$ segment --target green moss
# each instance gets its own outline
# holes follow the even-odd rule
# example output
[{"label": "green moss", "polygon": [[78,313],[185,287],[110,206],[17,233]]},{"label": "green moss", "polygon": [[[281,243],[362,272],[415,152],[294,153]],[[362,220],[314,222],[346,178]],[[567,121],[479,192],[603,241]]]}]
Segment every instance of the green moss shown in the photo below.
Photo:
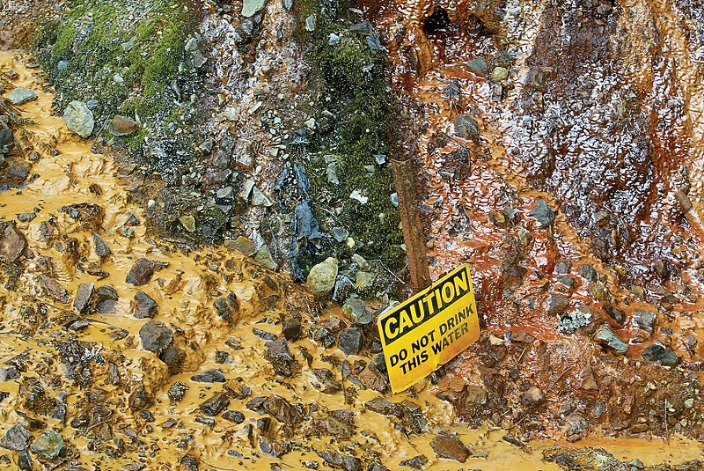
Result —
[{"label": "green moss", "polygon": [[[98,100],[98,106],[93,112],[98,126],[102,126],[116,114],[140,117],[146,128],[135,135],[114,139],[138,155],[145,138],[171,139],[173,134],[161,124],[168,117],[179,114],[176,94],[168,85],[175,79],[186,96],[202,86],[204,76],[187,66],[180,67],[181,63],[187,63],[186,41],[195,34],[200,20],[189,0],[153,0],[146,5],[138,0],[70,0],[66,12],[66,17],[40,34],[33,43],[40,61],[58,91],[57,98],[62,109],[71,100]],[[64,60],[61,70],[57,65]],[[131,48],[122,44],[132,44]]]},{"label": "green moss", "polygon": [[[362,243],[352,249],[369,259],[380,259],[389,267],[399,271],[403,265],[403,234],[399,229],[400,213],[391,203],[390,195],[395,192],[392,170],[389,163],[379,168],[373,156],[377,154],[386,154],[390,160],[396,154],[396,113],[384,56],[370,49],[365,38],[349,32],[349,25],[360,21],[359,17],[342,18],[327,16],[327,21],[321,20],[331,8],[327,2],[311,0],[303,4],[298,13],[300,25],[308,14],[317,14],[319,27],[314,32],[298,31],[298,40],[312,43],[314,51],[308,56],[314,64],[313,89],[319,88],[322,92],[320,107],[327,107],[336,118],[330,132],[315,134],[310,150],[321,154],[334,154],[337,158],[339,185],[328,184],[325,171],[326,165],[315,159],[306,167],[313,186],[314,199],[327,194],[344,203],[337,222],[347,228],[355,241]],[[349,198],[350,194],[356,190],[360,191],[369,199],[365,205]],[[334,247],[339,257],[350,256],[352,252],[344,243]],[[331,32],[340,37],[340,42],[332,47],[327,43]],[[349,10],[348,5],[338,4],[336,10],[346,15]],[[326,220],[326,214],[318,211],[318,220]],[[374,171],[370,173],[367,166],[373,166]]]}]

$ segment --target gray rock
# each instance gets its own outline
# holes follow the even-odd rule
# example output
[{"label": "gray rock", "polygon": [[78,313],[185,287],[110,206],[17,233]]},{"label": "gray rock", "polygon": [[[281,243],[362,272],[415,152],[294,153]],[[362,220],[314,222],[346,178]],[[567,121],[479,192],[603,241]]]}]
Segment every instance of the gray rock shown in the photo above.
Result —
[{"label": "gray rock", "polygon": [[601,343],[603,343],[614,349],[617,353],[627,353],[629,346],[619,338],[611,329],[607,324],[603,324],[598,327],[595,333],[595,339]]},{"label": "gray rock", "polygon": [[557,294],[551,294],[548,302],[547,309],[547,313],[551,315],[559,315],[564,313],[569,307],[569,299],[563,295]]},{"label": "gray rock", "polygon": [[256,245],[247,238],[243,236],[239,236],[236,240],[229,240],[225,242],[225,247],[231,250],[236,250],[245,255],[249,257],[253,256],[256,252]]},{"label": "gray rock", "polygon": [[224,373],[219,369],[210,369],[202,373],[197,374],[191,377],[191,380],[198,382],[207,383],[225,383],[226,379]]},{"label": "gray rock", "polygon": [[160,355],[160,359],[166,364],[169,370],[169,374],[172,375],[178,374],[182,372],[184,364],[187,358],[187,355],[185,351],[172,345],[166,349],[164,353]]},{"label": "gray rock", "polygon": [[326,298],[331,292],[334,289],[338,271],[338,262],[337,258],[329,257],[323,262],[314,266],[311,270],[307,278],[306,285],[313,293],[318,298]]},{"label": "gray rock", "polygon": [[255,260],[263,265],[272,271],[276,271],[278,268],[278,264],[274,261],[272,256],[267,246],[263,245],[254,258]]},{"label": "gray rock", "polygon": [[50,429],[43,433],[32,443],[31,448],[32,451],[48,459],[56,458],[64,447],[65,443],[62,437],[58,433]]},{"label": "gray rock", "polygon": [[334,227],[333,226],[332,231],[333,236],[336,241],[341,243],[346,241],[349,236],[349,232],[347,229],[340,227]]},{"label": "gray rock", "polygon": [[186,384],[180,381],[177,381],[170,387],[167,393],[172,402],[180,402],[184,398],[186,391],[190,388]]},{"label": "gray rock", "polygon": [[170,328],[160,321],[151,320],[144,324],[140,330],[140,336],[142,343],[142,345],[145,349],[160,355],[173,343],[173,333]]},{"label": "gray rock", "polygon": [[454,126],[455,134],[463,139],[474,140],[478,139],[480,135],[478,122],[473,118],[469,116],[462,115],[458,115],[454,122]]},{"label": "gray rock", "polygon": [[252,191],[252,206],[260,206],[269,207],[273,204],[265,194],[255,186]]},{"label": "gray rock", "polygon": [[330,33],[328,40],[328,44],[329,46],[333,46],[339,44],[340,40],[340,38],[337,34],[333,33]]},{"label": "gray rock", "polygon": [[486,75],[489,70],[489,65],[487,61],[483,59],[473,59],[466,62],[465,65],[473,72],[479,75]]},{"label": "gray rock", "polygon": [[18,457],[18,466],[20,470],[25,471],[32,471],[33,467],[31,457],[28,450],[23,450]]},{"label": "gray rock", "polygon": [[644,331],[649,334],[652,334],[654,330],[653,326],[657,320],[657,316],[655,312],[639,309],[635,309],[635,320],[638,326]]},{"label": "gray rock", "polygon": [[37,93],[32,90],[20,87],[14,89],[9,93],[8,98],[10,102],[14,105],[21,105],[33,100],[36,100],[38,97]]},{"label": "gray rock", "polygon": [[155,398],[153,394],[140,384],[130,397],[129,402],[130,409],[135,412],[141,411],[153,406],[155,402]]},{"label": "gray rock", "polygon": [[364,22],[350,26],[349,31],[358,34],[362,36],[368,36],[374,34],[373,27],[370,22],[364,20]]},{"label": "gray rock", "polygon": [[247,18],[254,16],[254,15],[265,8],[266,4],[266,0],[243,0],[242,15]]},{"label": "gray rock", "polygon": [[95,254],[102,259],[104,259],[112,253],[109,247],[101,236],[96,233],[93,233],[93,243]]},{"label": "gray rock", "polygon": [[86,104],[86,105],[90,110],[94,110],[99,104],[98,100],[94,99],[90,99]]},{"label": "gray rock", "polygon": [[625,324],[626,320],[626,313],[621,310],[616,308],[609,304],[606,304],[601,307],[609,316],[621,326]]},{"label": "gray rock", "polygon": [[572,268],[572,262],[565,260],[561,260],[556,264],[555,268],[555,272],[558,274],[568,274],[571,272]]},{"label": "gray rock", "polygon": [[245,418],[244,414],[242,412],[238,411],[228,411],[223,414],[222,418],[229,421],[233,422],[237,424],[244,422]]},{"label": "gray rock", "polygon": [[20,424],[16,424],[12,426],[0,440],[0,447],[14,451],[21,451],[26,449],[29,443],[30,433],[25,427]]},{"label": "gray rock", "polygon": [[333,293],[332,298],[334,302],[340,303],[344,302],[354,291],[354,283],[347,277],[342,275],[337,277],[337,279]]},{"label": "gray rock", "polygon": [[131,268],[126,278],[126,283],[136,286],[144,285],[150,281],[153,275],[155,266],[153,262],[145,258],[139,258]]},{"label": "gray rock", "polygon": [[87,309],[90,303],[93,294],[94,288],[94,283],[81,283],[78,288],[76,294],[74,301],[74,307],[80,314],[84,313]]},{"label": "gray rock", "polygon": [[229,406],[230,402],[229,398],[225,392],[218,392],[199,406],[199,409],[205,414],[213,417],[219,414]]},{"label": "gray rock", "polygon": [[140,290],[135,294],[133,306],[134,308],[134,314],[135,318],[139,319],[152,318],[156,316],[158,308],[158,305],[155,300],[142,291]]},{"label": "gray rock", "polygon": [[643,349],[641,355],[644,360],[653,362],[658,361],[665,365],[672,365],[677,364],[678,358],[674,351],[669,347],[667,347],[659,343],[655,343]]},{"label": "gray rock", "polygon": [[284,337],[275,341],[267,342],[266,345],[267,350],[265,356],[267,360],[271,362],[277,374],[280,374],[286,376],[292,376],[296,361],[290,351],[288,342]]},{"label": "gray rock", "polygon": [[363,335],[361,331],[358,327],[351,327],[341,331],[339,335],[338,348],[344,353],[348,355],[354,355],[358,354],[362,347],[363,343]]},{"label": "gray rock", "polygon": [[31,213],[24,213],[18,214],[18,221],[25,223],[26,223],[30,222],[36,218],[36,214],[33,212],[29,212]]},{"label": "gray rock", "polygon": [[597,273],[592,266],[588,263],[583,263],[578,269],[578,274],[583,278],[588,281],[592,282],[597,280]]},{"label": "gray rock", "polygon": [[198,43],[197,39],[192,37],[193,38],[189,38],[185,45],[185,50],[188,52],[195,52],[198,47]]},{"label": "gray rock", "polygon": [[88,108],[86,104],[82,102],[74,100],[67,107],[64,111],[64,119],[69,129],[75,132],[81,137],[86,138],[90,136],[94,128],[94,119],[92,111]]},{"label": "gray rock", "polygon": [[372,322],[373,315],[371,310],[367,309],[365,302],[361,299],[355,296],[356,297],[350,297],[344,305],[342,309],[343,313],[355,324],[365,325]]},{"label": "gray rock", "polygon": [[531,217],[535,218],[539,226],[543,228],[548,227],[555,217],[555,211],[542,199],[538,199],[534,207],[529,214]]}]

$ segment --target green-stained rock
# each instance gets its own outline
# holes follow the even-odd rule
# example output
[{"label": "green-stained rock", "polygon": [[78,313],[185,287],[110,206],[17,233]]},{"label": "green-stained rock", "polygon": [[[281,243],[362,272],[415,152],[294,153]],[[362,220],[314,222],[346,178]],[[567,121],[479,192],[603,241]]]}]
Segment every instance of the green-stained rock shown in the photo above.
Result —
[{"label": "green-stained rock", "polygon": [[308,275],[306,284],[316,297],[324,298],[330,294],[334,287],[338,271],[338,258],[329,257],[323,262],[314,266]]},{"label": "green-stained rock", "polygon": [[64,111],[64,119],[69,129],[85,139],[92,134],[94,127],[94,119],[93,114],[86,104],[80,101],[75,100],[70,102]]},{"label": "green-stained rock", "polygon": [[64,447],[65,443],[62,437],[56,432],[50,429],[40,435],[31,446],[32,451],[48,459],[56,458]]}]

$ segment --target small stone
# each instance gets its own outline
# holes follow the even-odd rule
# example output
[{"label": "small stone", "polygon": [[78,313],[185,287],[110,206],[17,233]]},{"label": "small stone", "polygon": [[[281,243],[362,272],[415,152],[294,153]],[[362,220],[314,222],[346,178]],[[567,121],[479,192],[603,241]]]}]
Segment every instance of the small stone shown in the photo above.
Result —
[{"label": "small stone", "polygon": [[629,346],[619,338],[611,329],[607,324],[602,324],[595,333],[595,339],[600,342],[605,344],[612,348],[619,353],[627,353]]},{"label": "small stone", "polygon": [[19,222],[26,223],[28,223],[32,221],[36,218],[36,214],[33,212],[29,212],[31,213],[22,213],[17,216]]},{"label": "small stone", "polygon": [[332,231],[333,236],[336,241],[341,243],[345,241],[349,236],[349,232],[347,229],[340,227],[333,227],[331,233]]},{"label": "small stone", "polygon": [[457,435],[439,435],[430,442],[431,446],[439,458],[449,459],[464,463],[470,455],[470,451],[462,442]]},{"label": "small stone", "polygon": [[191,380],[198,382],[207,383],[225,383],[226,379],[224,373],[219,369],[210,369],[202,373],[191,376]]},{"label": "small stone", "polygon": [[266,4],[266,0],[244,0],[242,8],[242,15],[247,18],[254,16],[255,14],[264,9]]},{"label": "small stone", "polygon": [[57,457],[65,445],[63,438],[58,433],[50,429],[43,433],[32,443],[31,448],[32,451],[39,454],[48,459],[52,459]]},{"label": "small stone", "polygon": [[356,277],[355,288],[361,293],[373,287],[376,274],[364,271],[357,271]]},{"label": "small stone", "polygon": [[193,233],[196,229],[196,223],[195,218],[191,215],[184,215],[179,218],[179,220],[184,228],[189,232]]},{"label": "small stone", "polygon": [[653,362],[658,361],[665,365],[674,365],[678,362],[678,357],[672,349],[659,343],[654,343],[644,349],[641,353],[641,355],[644,360]]},{"label": "small stone", "polygon": [[154,395],[146,389],[143,385],[139,385],[136,389],[131,396],[129,400],[130,409],[134,412],[145,410],[154,405],[155,401]]},{"label": "small stone", "polygon": [[20,424],[16,424],[12,426],[0,440],[0,447],[14,451],[21,451],[26,449],[28,445],[30,436],[31,436],[28,430]]},{"label": "small stone", "polygon": [[351,327],[341,331],[339,336],[338,347],[342,351],[347,355],[355,355],[359,353],[363,344],[363,335],[360,329],[356,327]]},{"label": "small stone", "polygon": [[284,376],[292,376],[296,362],[289,348],[288,342],[284,337],[275,341],[267,342],[266,345],[267,350],[265,356],[267,360],[271,362],[277,374],[280,374]]},{"label": "small stone", "polygon": [[480,137],[479,126],[478,122],[470,116],[462,115],[458,115],[454,122],[454,127],[455,135],[463,139],[472,140],[476,140]]},{"label": "small stone", "polygon": [[621,326],[625,324],[626,320],[626,313],[621,310],[616,308],[609,304],[606,304],[601,307],[614,321]]},{"label": "small stone", "polygon": [[429,462],[428,458],[424,455],[419,455],[414,457],[407,460],[401,461],[399,464],[400,466],[411,467],[415,469],[421,469]]},{"label": "small stone", "polygon": [[78,288],[76,294],[73,305],[75,310],[82,314],[86,311],[90,303],[93,294],[94,288],[94,283],[81,283]]},{"label": "small stone", "polygon": [[529,231],[524,228],[520,228],[518,232],[519,241],[523,247],[526,247],[531,243],[532,239],[532,235]]},{"label": "small stone", "polygon": [[263,245],[254,258],[255,260],[263,265],[272,271],[276,271],[278,268],[278,264],[274,261],[272,256],[267,246]]},{"label": "small stone", "polygon": [[273,204],[265,194],[255,186],[252,191],[252,206],[260,206],[269,207]]},{"label": "small stone", "polygon": [[521,400],[525,405],[530,406],[543,404],[545,401],[545,397],[540,389],[534,386],[533,386],[522,394]]},{"label": "small stone", "polygon": [[15,262],[22,254],[27,246],[27,244],[23,234],[18,230],[13,222],[0,222],[0,256],[4,257],[11,262]]},{"label": "small stone", "polygon": [[171,345],[160,355],[160,359],[167,365],[170,375],[178,374],[182,372],[184,364],[187,358],[187,355],[185,351],[175,346]]},{"label": "small stone", "polygon": [[139,332],[143,348],[159,355],[166,351],[173,341],[173,333],[170,328],[160,321],[150,320],[142,326]]},{"label": "small stone", "polygon": [[314,266],[308,275],[306,285],[313,293],[318,298],[326,298],[331,292],[334,289],[338,271],[338,262],[337,258],[329,257],[323,262]]},{"label": "small stone", "polygon": [[560,315],[564,313],[569,307],[569,299],[563,295],[555,294],[551,294],[548,302],[547,309],[547,313],[551,315]]},{"label": "small stone", "polygon": [[152,318],[156,316],[158,307],[157,302],[141,290],[135,294],[133,305],[134,313],[135,318],[139,319]]},{"label": "small stone", "polygon": [[583,278],[588,281],[593,282],[597,280],[597,273],[592,266],[588,263],[583,263],[578,269],[578,274]]},{"label": "small stone", "polygon": [[529,216],[535,218],[538,223],[539,227],[544,228],[548,227],[555,218],[555,211],[542,199],[538,199],[535,205],[531,211],[530,210]]},{"label": "small stone", "polygon": [[344,305],[342,309],[343,313],[355,324],[364,325],[371,323],[373,318],[371,310],[367,309],[364,301],[357,297],[350,297]]},{"label": "small stone", "polygon": [[139,124],[135,121],[128,117],[120,115],[116,115],[110,122],[107,128],[110,133],[118,137],[125,136],[129,135],[138,130]]},{"label": "small stone", "polygon": [[282,330],[282,334],[287,340],[292,341],[297,340],[301,337],[302,331],[301,323],[301,319],[297,317],[293,316],[288,316],[284,321]]},{"label": "small stone", "polygon": [[222,418],[229,421],[233,422],[237,424],[243,423],[245,419],[245,415],[242,412],[238,411],[228,411],[223,414]]},{"label": "small stone", "polygon": [[153,275],[155,266],[155,263],[145,258],[139,258],[131,268],[126,278],[126,283],[136,286],[144,285],[150,281]]},{"label": "small stone", "polygon": [[174,402],[180,402],[184,397],[186,392],[189,388],[186,384],[180,381],[177,381],[169,388],[168,393],[169,398]]},{"label": "small stone", "polygon": [[364,21],[364,22],[350,26],[349,31],[358,34],[362,36],[368,36],[374,34],[373,27],[369,21]]},{"label": "small stone", "polygon": [[355,200],[364,205],[368,202],[368,197],[364,196],[360,191],[361,190],[355,190],[350,194],[350,198]]},{"label": "small stone", "polygon": [[64,112],[64,119],[69,129],[75,132],[81,137],[86,138],[93,132],[94,126],[94,119],[91,110],[82,102],[73,100],[75,101],[70,102]]},{"label": "small stone", "polygon": [[635,320],[638,326],[644,331],[649,334],[651,334],[655,331],[653,326],[657,320],[657,316],[655,312],[639,309],[635,309]]},{"label": "small stone", "polygon": [[234,240],[229,240],[225,242],[225,247],[231,250],[236,250],[244,255],[249,257],[253,256],[256,252],[256,245],[246,237],[241,236]]},{"label": "small stone", "polygon": [[37,93],[32,90],[24,88],[19,87],[12,90],[8,95],[8,99],[12,104],[17,106],[22,105],[30,101],[36,100],[38,97]]},{"label": "small stone", "polygon": [[94,232],[92,236],[93,238],[93,245],[95,253],[102,261],[112,253],[109,247],[101,236]]},{"label": "small stone", "polygon": [[199,406],[199,409],[206,415],[213,417],[219,414],[229,406],[230,402],[229,398],[225,392],[218,392],[209,399]]},{"label": "small stone", "polygon": [[328,44],[329,46],[333,46],[339,44],[340,40],[340,38],[338,35],[334,33],[330,33],[328,40]]},{"label": "small stone", "polygon": [[481,75],[486,75],[489,70],[489,65],[487,61],[483,59],[473,59],[466,62],[465,64],[470,70],[476,74]]},{"label": "small stone", "polygon": [[306,25],[306,30],[310,32],[311,32],[315,30],[316,23],[316,19],[315,15],[309,15],[306,19],[305,21]]},{"label": "small stone", "polygon": [[63,303],[67,303],[69,299],[68,291],[62,286],[54,279],[45,275],[40,275],[41,284],[44,289],[45,293],[53,299],[59,302]]},{"label": "small stone", "polygon": [[20,470],[25,471],[32,471],[33,467],[32,464],[32,460],[29,451],[25,449],[19,454],[18,459],[18,466]]},{"label": "small stone", "polygon": [[198,42],[196,38],[192,37],[193,38],[189,38],[185,45],[185,50],[188,52],[195,52],[198,47]]},{"label": "small stone", "polygon": [[492,81],[497,83],[505,80],[508,79],[508,74],[509,76],[508,70],[502,67],[498,67],[494,68],[491,74],[491,79]]},{"label": "small stone", "polygon": [[560,260],[555,266],[555,273],[565,275],[570,273],[572,269],[572,262],[565,260]]}]

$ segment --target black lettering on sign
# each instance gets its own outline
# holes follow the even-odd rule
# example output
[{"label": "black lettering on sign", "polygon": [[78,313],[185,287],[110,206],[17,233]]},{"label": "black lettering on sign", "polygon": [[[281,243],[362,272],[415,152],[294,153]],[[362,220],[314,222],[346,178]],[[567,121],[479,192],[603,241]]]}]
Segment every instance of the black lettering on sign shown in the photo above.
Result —
[{"label": "black lettering on sign", "polygon": [[[415,296],[391,313],[380,320],[383,343],[388,346],[414,329],[441,313],[446,307],[470,292],[469,270],[465,265],[448,279],[434,285]],[[462,319],[457,318],[461,314],[465,319],[467,315],[464,311],[454,317],[453,326],[458,325]]]}]

